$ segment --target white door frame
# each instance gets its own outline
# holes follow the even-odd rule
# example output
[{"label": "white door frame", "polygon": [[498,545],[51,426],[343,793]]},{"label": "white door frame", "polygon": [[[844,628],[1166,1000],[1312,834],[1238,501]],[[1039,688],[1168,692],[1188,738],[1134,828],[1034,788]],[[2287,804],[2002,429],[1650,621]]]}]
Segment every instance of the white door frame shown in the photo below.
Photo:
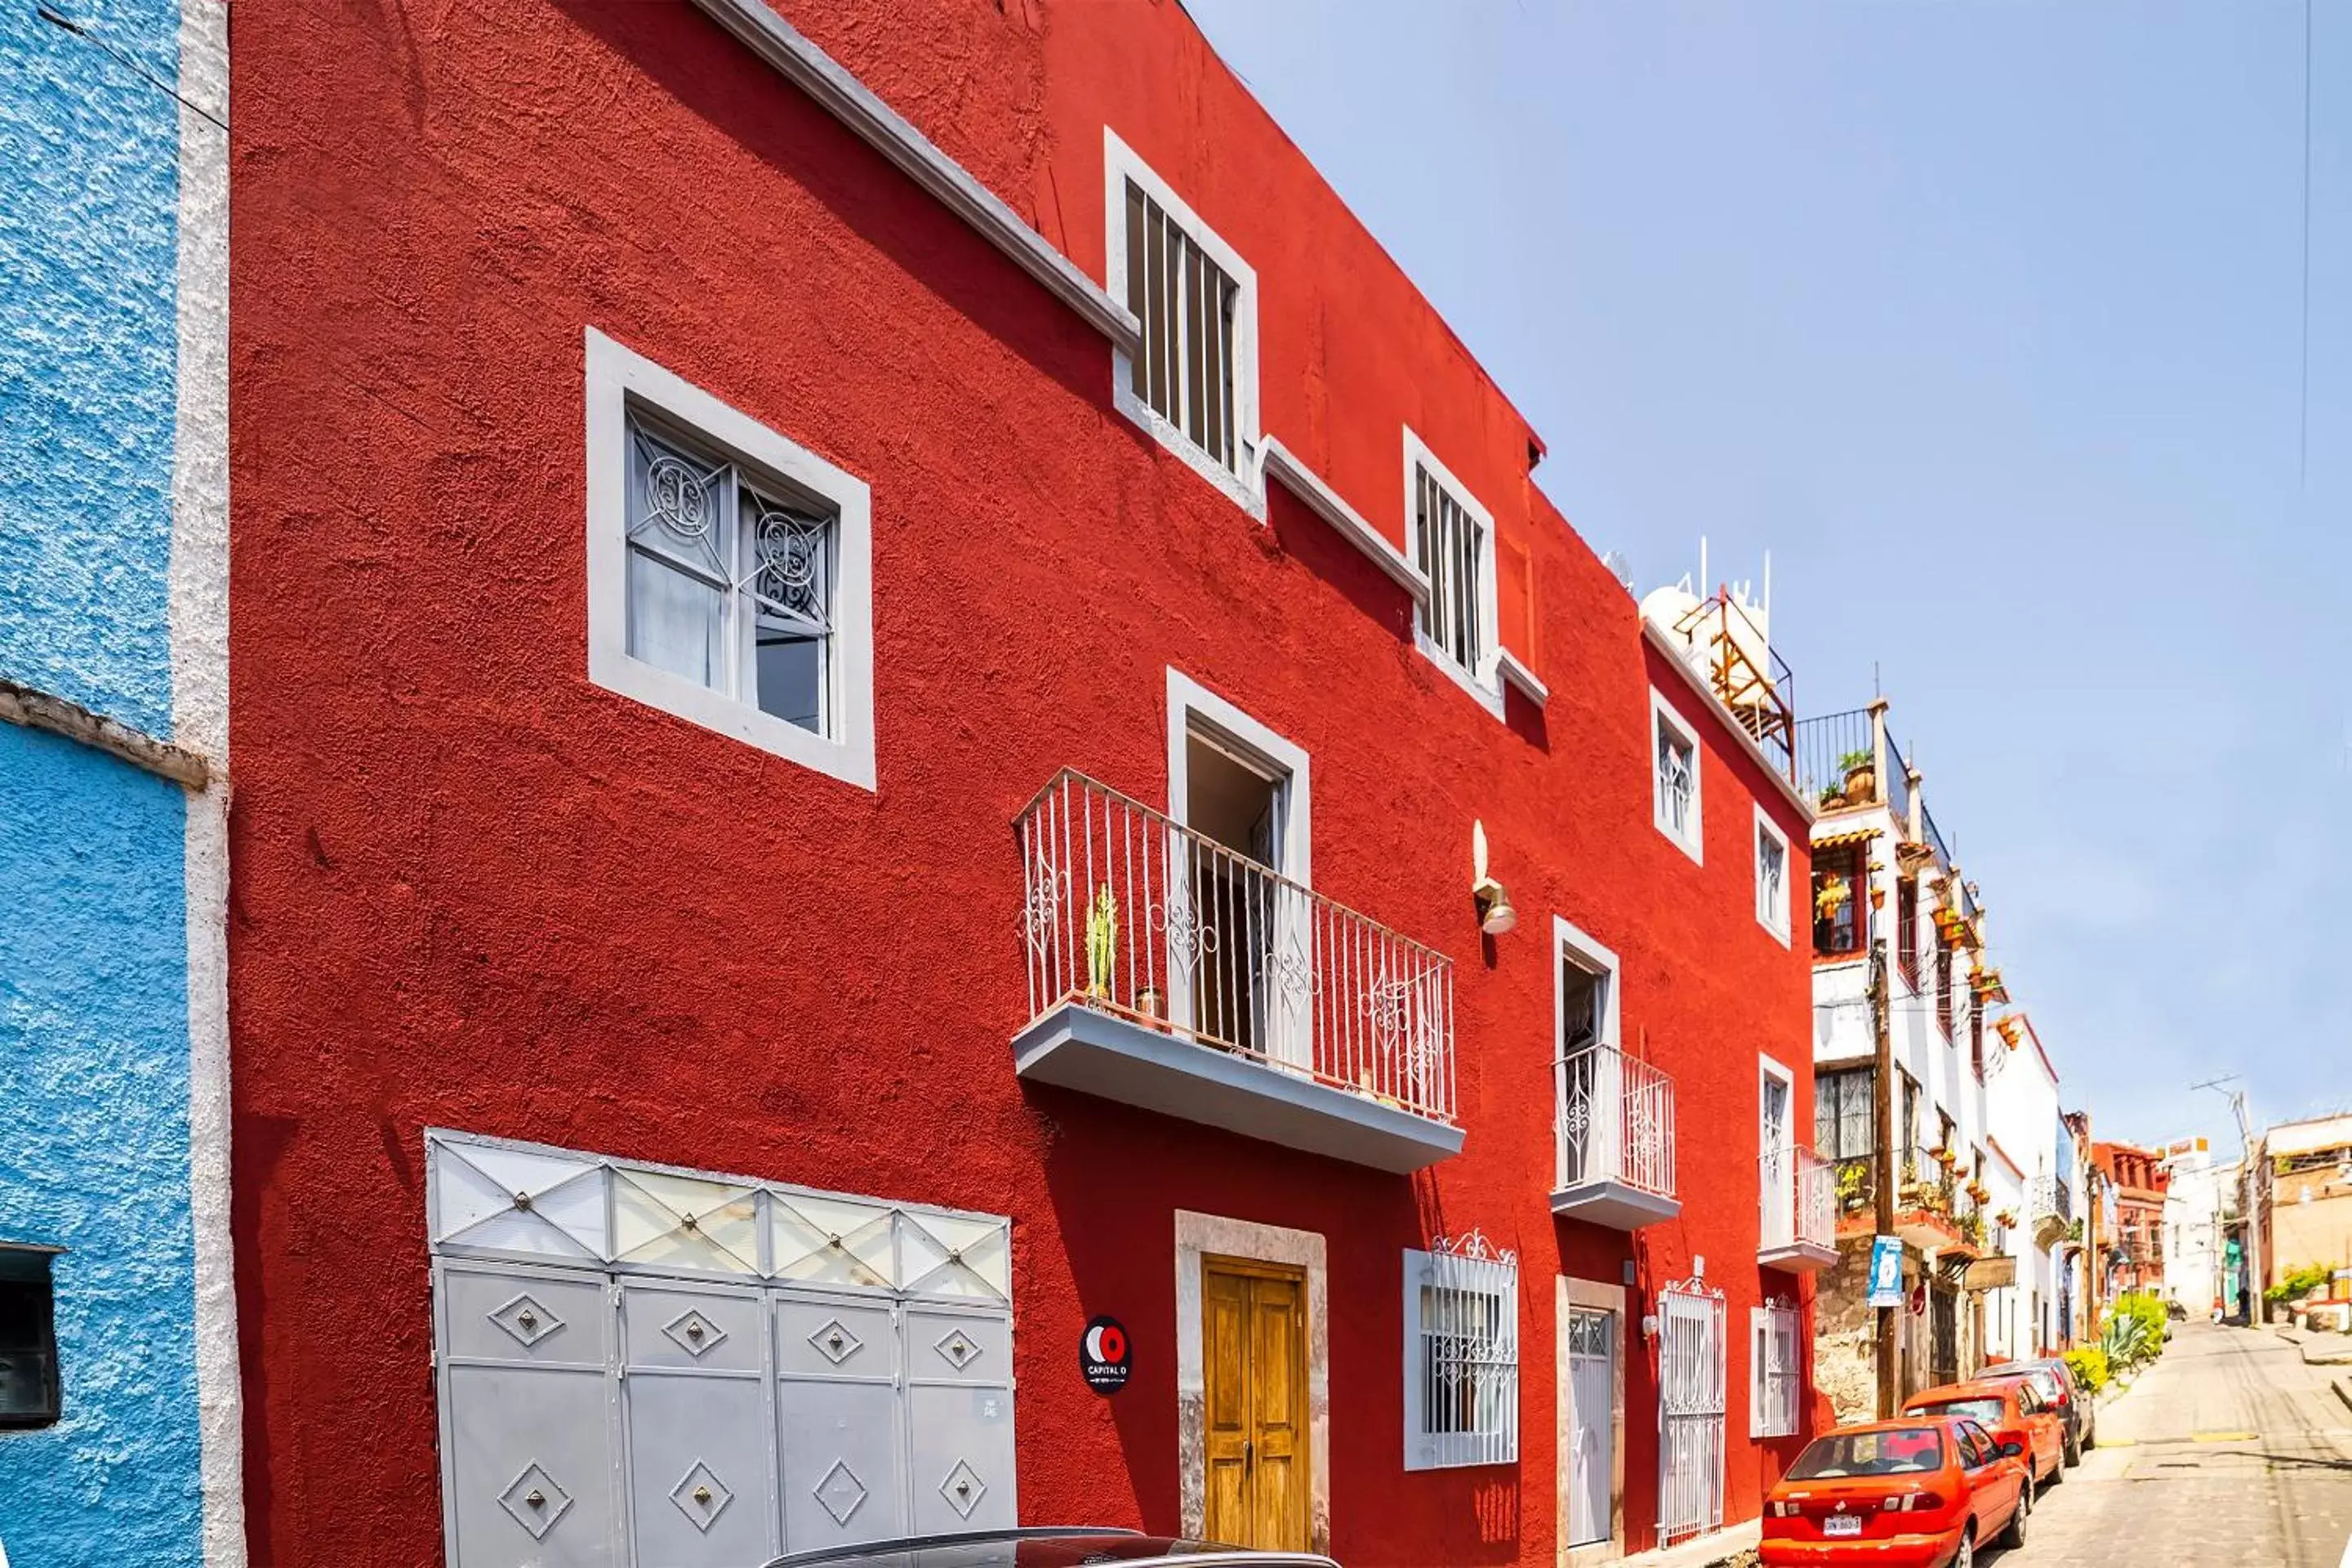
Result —
[{"label": "white door frame", "polygon": [[[1627,1339],[1626,1294],[1623,1286],[1563,1277],[1558,1279],[1555,1295],[1556,1427],[1556,1568],[1588,1568],[1625,1555],[1624,1483]],[[1572,1308],[1610,1312],[1613,1318],[1612,1402],[1609,1418],[1612,1432],[1611,1530],[1609,1540],[1572,1548],[1568,1545],[1571,1469],[1568,1456],[1575,1426],[1569,1350],[1568,1321]]]}]

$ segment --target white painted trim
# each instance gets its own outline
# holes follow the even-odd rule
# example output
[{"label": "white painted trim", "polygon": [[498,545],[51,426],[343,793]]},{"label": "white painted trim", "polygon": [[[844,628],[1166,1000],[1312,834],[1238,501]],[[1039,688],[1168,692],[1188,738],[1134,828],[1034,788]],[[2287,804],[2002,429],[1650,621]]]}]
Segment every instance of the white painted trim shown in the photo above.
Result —
[{"label": "white painted trim", "polygon": [[1431,591],[1428,579],[1395,544],[1376,530],[1325,481],[1276,437],[1265,436],[1259,446],[1260,465],[1265,476],[1279,481],[1411,595],[1416,605],[1425,603]]},{"label": "white painted trim", "polygon": [[228,797],[228,202],[227,119],[227,10],[224,0],[180,0],[178,24],[178,240],[175,262],[175,406],[170,557],[167,570],[173,741],[210,764],[183,796],[190,1211],[202,1559],[211,1568],[242,1568],[247,1560],[243,1468],[244,1423],[231,1219],[231,1086],[227,1000]]},{"label": "white painted trim", "polygon": [[1205,1372],[1202,1293],[1204,1255],[1249,1259],[1302,1268],[1307,1278],[1309,1501],[1309,1547],[1318,1553],[1329,1551],[1330,1517],[1328,1275],[1325,1237],[1321,1234],[1178,1209],[1174,1212],[1176,1339],[1181,1533],[1193,1539],[1206,1539]]},{"label": "white painted trim", "polygon": [[1600,1044],[1614,1047],[1621,1047],[1620,963],[1615,952],[1565,919],[1555,914],[1552,921],[1555,1015],[1551,1053],[1555,1060],[1559,1055],[1564,1027],[1564,993],[1559,958],[1565,953],[1583,967],[1604,976]]},{"label": "white painted trim", "polygon": [[1171,666],[1167,670],[1167,732],[1169,757],[1168,816],[1179,824],[1186,824],[1189,775],[1186,744],[1191,718],[1194,716],[1286,776],[1280,874],[1304,886],[1312,887],[1312,856],[1310,753]]},{"label": "white painted trim", "polygon": [[694,4],[842,124],[895,164],[987,241],[1065,302],[1118,347],[1131,347],[1140,340],[1138,320],[1019,216],[1017,213],[761,0],[693,0]]},{"label": "white painted trim", "polygon": [[1760,803],[1751,803],[1757,830],[1776,839],[1782,852],[1782,875],[1778,924],[1768,917],[1761,904],[1762,889],[1760,855],[1755,858],[1755,902],[1757,921],[1784,947],[1790,947],[1792,941],[1795,863],[1790,837],[1767,813]]},{"label": "white painted trim", "polygon": [[1711,688],[1703,673],[1692,668],[1685,658],[1687,648],[1679,648],[1671,637],[1646,617],[1635,616],[1643,636],[1666,659],[1692,692],[1711,708],[1722,729],[1746,750],[1775,790],[1798,812],[1809,830],[1820,816],[1813,802],[1808,801]]},{"label": "white painted trim", "polygon": [[1529,700],[1540,708],[1548,703],[1549,688],[1522,659],[1507,647],[1497,647],[1496,660],[1499,675],[1506,683],[1517,689]]},{"label": "white painted trim", "polygon": [[[1515,1258],[1474,1258],[1407,1247],[1402,1251],[1402,1352],[1403,1470],[1410,1472],[1518,1464],[1519,1458],[1519,1373],[1522,1355],[1518,1322],[1518,1267]],[[1440,1435],[1426,1431],[1422,1355],[1424,1329],[1423,1289],[1426,1285],[1497,1297],[1505,1321],[1503,1335],[1512,1353],[1512,1383],[1506,1430],[1495,1444],[1500,1454],[1444,1458],[1437,1451]]]},{"label": "white painted trim", "polygon": [[[1703,865],[1704,826],[1703,786],[1705,749],[1695,724],[1684,717],[1655,687],[1649,689],[1651,721],[1645,767],[1653,805],[1654,827],[1696,863]],[[1660,794],[1657,771],[1662,723],[1691,749],[1692,795],[1687,832],[1676,833],[1667,821]]]},{"label": "white painted trim", "polygon": [[1415,520],[1418,471],[1423,469],[1465,510],[1481,531],[1483,545],[1479,552],[1478,612],[1481,653],[1477,669],[1466,669],[1423,630],[1417,615],[1413,626],[1415,647],[1497,719],[1503,717],[1504,704],[1499,661],[1500,648],[1496,569],[1497,538],[1491,513],[1433,452],[1409,426],[1402,426],[1402,519],[1407,557],[1425,579],[1429,565],[1419,559],[1419,532]]},{"label": "white painted trim", "polygon": [[[867,484],[592,328],[586,329],[586,574],[589,679],[599,686],[870,792],[877,789],[873,694],[871,504]],[[626,649],[626,491],[628,469],[627,408],[633,402],[657,410],[742,460],[827,500],[837,510],[833,653],[838,668],[837,736],[825,737],[628,656]]]},{"label": "white painted trim", "polygon": [[1262,466],[1255,452],[1260,432],[1257,308],[1258,292],[1255,270],[1107,124],[1104,128],[1104,177],[1107,291],[1124,291],[1127,272],[1126,184],[1135,183],[1234,282],[1235,469],[1229,469],[1132,392],[1132,356],[1140,347],[1140,313],[1128,310],[1138,323],[1135,337],[1113,344],[1113,402],[1118,408],[1258,521],[1264,521],[1265,506]]}]

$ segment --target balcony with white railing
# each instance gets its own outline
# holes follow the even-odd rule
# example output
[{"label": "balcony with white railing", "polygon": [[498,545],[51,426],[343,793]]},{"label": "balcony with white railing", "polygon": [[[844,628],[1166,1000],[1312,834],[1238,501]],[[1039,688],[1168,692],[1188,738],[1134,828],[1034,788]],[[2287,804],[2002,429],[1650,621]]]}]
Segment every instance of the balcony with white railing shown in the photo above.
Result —
[{"label": "balcony with white railing", "polygon": [[1839,1206],[1836,1167],[1808,1148],[1793,1147],[1767,1151],[1759,1159],[1760,1227],[1758,1263],[1791,1271],[1811,1271],[1829,1268],[1837,1261],[1836,1229]]},{"label": "balcony with white railing", "polygon": [[1402,1173],[1458,1153],[1465,1137],[1454,1118],[1452,960],[1082,774],[1065,769],[1033,799],[1015,823],[1026,881],[1023,920],[1030,1017],[1013,1040],[1018,1075],[1290,1147]]},{"label": "balcony with white railing", "polygon": [[1556,1062],[1557,1184],[1550,1198],[1554,1214],[1628,1230],[1674,1217],[1679,1212],[1675,1167],[1675,1131],[1673,1079],[1665,1073],[1608,1045],[1584,1045]]}]

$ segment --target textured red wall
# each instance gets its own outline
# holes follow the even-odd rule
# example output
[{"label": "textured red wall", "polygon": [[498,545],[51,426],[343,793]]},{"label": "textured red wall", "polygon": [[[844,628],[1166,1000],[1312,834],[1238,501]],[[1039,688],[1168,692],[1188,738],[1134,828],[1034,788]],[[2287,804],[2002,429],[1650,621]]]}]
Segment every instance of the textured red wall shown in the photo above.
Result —
[{"label": "textured red wall", "polygon": [[[713,26],[683,6],[535,3],[423,13],[280,3],[237,8],[233,201],[233,989],[236,1225],[255,1561],[415,1565],[439,1550],[419,1132],[433,1124],[1014,1215],[1023,1518],[1176,1526],[1171,1210],[1184,1207],[1321,1231],[1330,1239],[1333,1547],[1351,1564],[1549,1562],[1555,1521],[1552,1276],[1640,1273],[1640,1300],[1700,1256],[1731,1299],[1731,1518],[1753,1515],[1769,1455],[1746,1442],[1746,1308],[1800,1284],[1755,1268],[1756,1053],[1800,1067],[1800,1126],[1810,1125],[1810,973],[1752,918],[1750,794],[1803,844],[1802,825],[1639,637],[1633,603],[1528,482],[1525,426],[1170,4],[853,5],[794,19],[1097,272],[1105,114],[1259,270],[1266,423],[1400,538],[1402,419],[1493,509],[1534,590],[1519,646],[1554,693],[1499,725],[1413,650],[1402,594],[1278,489],[1261,528],[1112,409],[1104,341]],[[1166,797],[1164,669],[1175,665],[1312,752],[1318,887],[1456,958],[1464,1156],[1408,1182],[1015,1080],[1006,1043],[1025,1013],[1012,816],[1064,764],[1156,804]],[[871,482],[874,500],[878,792],[866,795],[590,686],[585,678],[582,340],[593,324]],[[1632,1238],[1551,1219],[1552,912],[1621,954],[1625,1035],[1678,1077],[1684,1217]],[[1518,1468],[1402,1475],[1399,1249],[1475,1226],[1522,1256],[1523,1455]],[[1651,829],[1646,689],[1654,681],[1707,734],[1704,868]],[[1138,1343],[1136,1384],[1107,1403],[1076,1384],[1069,1347],[1088,1311],[1126,1318]],[[1523,928],[1482,943],[1466,892],[1471,819],[1483,817]],[[1654,1508],[1654,1385],[1634,1359],[1625,1507],[1638,1548]]]}]

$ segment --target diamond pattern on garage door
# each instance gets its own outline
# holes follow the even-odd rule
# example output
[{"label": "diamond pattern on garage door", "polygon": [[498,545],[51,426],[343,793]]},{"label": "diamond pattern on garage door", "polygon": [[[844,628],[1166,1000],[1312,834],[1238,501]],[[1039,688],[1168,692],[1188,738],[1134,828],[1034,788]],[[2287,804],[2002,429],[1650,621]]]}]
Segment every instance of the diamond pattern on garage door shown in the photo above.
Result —
[{"label": "diamond pattern on garage door", "polygon": [[539,1563],[552,1568],[698,1568],[929,1530],[1008,1527],[1015,1521],[1008,1221],[434,1132],[428,1134],[445,1503],[452,1568]]}]

